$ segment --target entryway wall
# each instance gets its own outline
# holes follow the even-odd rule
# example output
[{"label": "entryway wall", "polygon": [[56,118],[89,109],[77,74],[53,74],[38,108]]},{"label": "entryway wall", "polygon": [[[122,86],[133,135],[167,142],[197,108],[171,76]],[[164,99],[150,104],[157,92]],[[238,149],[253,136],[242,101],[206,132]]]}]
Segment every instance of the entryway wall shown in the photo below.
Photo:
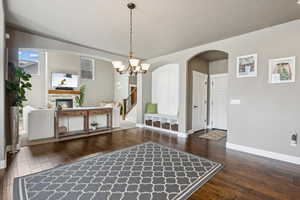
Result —
[{"label": "entryway wall", "polygon": [[193,126],[193,106],[194,108],[193,101],[193,71],[199,72],[203,74],[207,74],[209,78],[207,82],[207,98],[206,102],[207,110],[207,116],[206,120],[207,126],[206,128],[209,128],[211,124],[210,120],[211,106],[210,93],[211,85],[210,75],[223,74],[228,73],[228,55],[226,52],[211,50],[212,51],[207,51],[199,54],[190,59],[188,63],[187,81],[187,91],[186,89],[187,95],[186,94],[187,101],[186,114],[187,118],[186,123],[186,130],[190,132]]}]

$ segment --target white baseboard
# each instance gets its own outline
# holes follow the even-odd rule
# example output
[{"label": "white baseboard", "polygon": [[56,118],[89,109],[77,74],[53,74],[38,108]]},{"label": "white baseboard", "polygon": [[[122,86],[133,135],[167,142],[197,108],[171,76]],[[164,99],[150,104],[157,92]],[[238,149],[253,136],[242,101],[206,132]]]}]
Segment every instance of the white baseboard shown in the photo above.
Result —
[{"label": "white baseboard", "polygon": [[185,133],[174,131],[161,128],[154,127],[152,126],[148,126],[144,124],[140,124],[138,125],[137,123],[137,127],[143,128],[147,128],[155,130],[164,132],[172,134],[177,136],[178,137],[185,138],[189,135],[186,133]]},{"label": "white baseboard", "polygon": [[[11,145],[7,145],[6,150],[6,152],[11,152],[12,150],[12,146]],[[21,143],[17,144],[16,149],[20,150],[21,148],[21,144],[19,144]]]},{"label": "white baseboard", "polygon": [[7,165],[6,161],[7,163],[7,158],[8,148],[9,148],[7,145],[5,151],[6,151],[4,156],[4,160],[0,160],[0,169],[5,169]]},{"label": "white baseboard", "polygon": [[273,159],[287,162],[295,164],[300,165],[300,157],[291,156],[289,155],[272,152],[254,148],[246,146],[239,145],[230,143],[226,143],[226,148],[235,150],[243,152],[252,154],[269,158]]},{"label": "white baseboard", "polygon": [[140,128],[144,128],[144,124],[138,123],[136,123],[136,127]]}]

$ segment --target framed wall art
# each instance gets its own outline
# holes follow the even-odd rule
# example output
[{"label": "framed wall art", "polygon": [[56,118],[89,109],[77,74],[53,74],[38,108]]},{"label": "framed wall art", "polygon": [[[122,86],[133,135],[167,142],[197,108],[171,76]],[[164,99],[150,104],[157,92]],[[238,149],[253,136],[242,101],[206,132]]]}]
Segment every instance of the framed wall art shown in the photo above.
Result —
[{"label": "framed wall art", "polygon": [[257,75],[257,61],[258,55],[256,54],[252,54],[250,55],[249,55],[237,57],[237,76],[238,78],[249,77],[256,77]]},{"label": "framed wall art", "polygon": [[295,82],[295,71],[296,57],[286,57],[288,58],[273,59],[269,60],[269,83],[275,84],[278,83],[288,83]]}]

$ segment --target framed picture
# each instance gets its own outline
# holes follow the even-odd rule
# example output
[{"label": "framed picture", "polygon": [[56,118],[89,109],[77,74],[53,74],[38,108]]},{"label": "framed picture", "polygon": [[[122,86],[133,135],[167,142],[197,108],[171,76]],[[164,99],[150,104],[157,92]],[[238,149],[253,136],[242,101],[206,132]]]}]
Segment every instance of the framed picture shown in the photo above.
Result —
[{"label": "framed picture", "polygon": [[257,75],[257,59],[258,55],[256,54],[251,54],[253,55],[249,55],[237,57],[237,76],[238,78],[249,77],[256,77]]},{"label": "framed picture", "polygon": [[269,60],[269,83],[288,83],[295,82],[295,71],[296,57],[287,57],[289,58],[285,58],[275,59]]},{"label": "framed picture", "polygon": [[81,56],[80,58],[81,78],[81,79],[94,80],[95,80],[95,59],[87,57]]}]

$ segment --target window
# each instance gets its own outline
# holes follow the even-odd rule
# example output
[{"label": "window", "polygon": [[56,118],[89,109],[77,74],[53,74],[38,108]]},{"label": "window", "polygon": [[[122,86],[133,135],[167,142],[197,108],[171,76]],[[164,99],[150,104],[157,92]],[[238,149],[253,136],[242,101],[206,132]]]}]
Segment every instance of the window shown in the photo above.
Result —
[{"label": "window", "polygon": [[40,52],[36,50],[29,50],[21,49],[23,50],[19,50],[18,54],[19,66],[21,68],[27,73],[33,75],[39,75],[40,59]]},{"label": "window", "polygon": [[80,57],[81,76],[81,80],[82,79],[94,80],[94,75],[95,61],[94,59],[86,57]]}]

